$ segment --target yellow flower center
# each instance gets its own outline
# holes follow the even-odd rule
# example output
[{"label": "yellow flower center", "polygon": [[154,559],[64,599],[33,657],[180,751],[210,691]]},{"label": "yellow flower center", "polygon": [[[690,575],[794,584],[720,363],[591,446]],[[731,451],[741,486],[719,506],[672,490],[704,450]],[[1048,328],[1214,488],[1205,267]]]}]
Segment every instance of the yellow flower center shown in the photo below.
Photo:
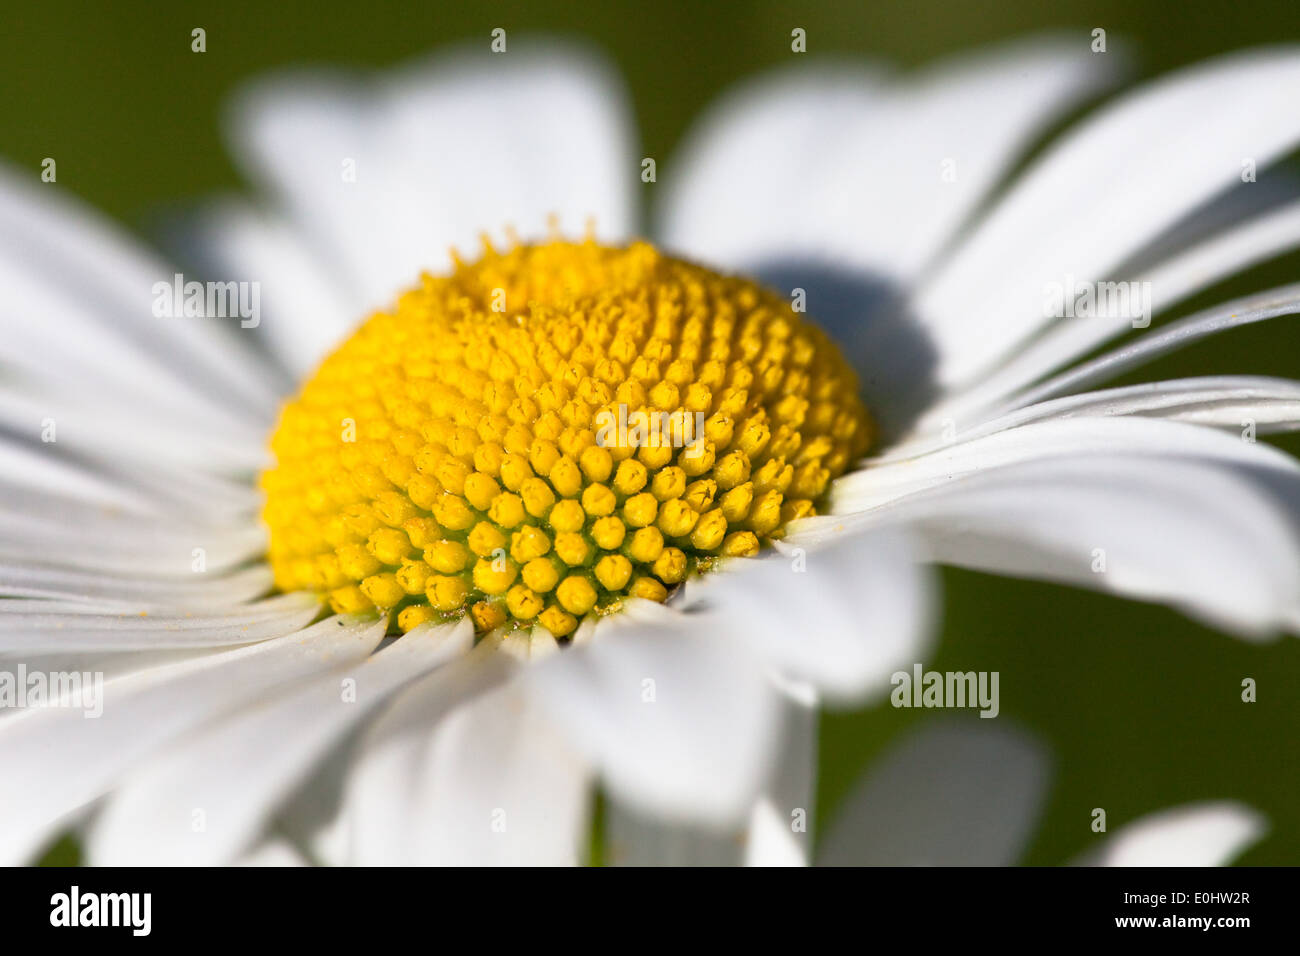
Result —
[{"label": "yellow flower center", "polygon": [[313,589],[338,612],[395,611],[400,630],[471,613],[479,631],[540,623],[559,638],[572,633],[585,616],[614,610],[627,595],[663,601],[674,586],[723,557],[753,555],[795,518],[811,515],[830,481],[868,448],[872,427],[849,366],[822,332],[801,320],[787,301],[745,279],[727,277],[661,254],[644,242],[613,249],[589,240],[486,249],[482,258],[401,294],[393,310],[375,313],[319,369],[283,410],[270,444],[277,464],[261,476],[275,582],[281,590]]}]

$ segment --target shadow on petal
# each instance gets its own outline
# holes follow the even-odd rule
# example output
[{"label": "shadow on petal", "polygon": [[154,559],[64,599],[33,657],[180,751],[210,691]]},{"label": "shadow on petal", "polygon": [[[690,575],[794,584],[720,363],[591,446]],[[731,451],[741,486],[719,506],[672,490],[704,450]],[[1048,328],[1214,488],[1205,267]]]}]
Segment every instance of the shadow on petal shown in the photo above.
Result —
[{"label": "shadow on petal", "polygon": [[938,353],[927,331],[905,310],[903,289],[887,277],[822,261],[794,258],[763,261],[753,271],[761,281],[790,297],[796,288],[806,292],[807,314],[833,338],[857,372],[862,396],[886,439],[905,433],[936,397],[935,373]]}]

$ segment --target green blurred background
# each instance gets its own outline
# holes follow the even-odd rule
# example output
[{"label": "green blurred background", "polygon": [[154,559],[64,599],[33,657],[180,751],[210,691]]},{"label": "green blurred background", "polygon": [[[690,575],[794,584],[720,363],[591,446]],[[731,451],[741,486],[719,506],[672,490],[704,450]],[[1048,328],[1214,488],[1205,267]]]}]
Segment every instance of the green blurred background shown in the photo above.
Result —
[{"label": "green blurred background", "polygon": [[[1048,3],[907,1],[903,2],[601,3],[537,0],[521,3],[395,4],[330,0],[268,4],[224,0],[162,10],[145,3],[8,5],[0,38],[0,156],[38,176],[43,157],[56,157],[60,184],[147,236],[157,213],[210,193],[241,187],[217,131],[221,104],[240,82],[270,68],[308,62],[384,67],[448,42],[486,41],[491,28],[502,26],[515,38],[538,32],[584,37],[613,57],[629,83],[646,155],[667,156],[695,114],[726,85],[759,69],[788,62],[790,30],[806,29],[810,56],[864,55],[913,66],[951,52],[1037,30],[1066,28],[1086,37],[1097,26],[1130,45],[1140,77],[1232,49],[1300,38],[1300,11],[1294,1],[1175,4],[1157,0],[1058,0]],[[1291,639],[1254,647],[1204,629],[1166,610],[1061,588],[953,571],[944,572],[945,621],[935,670],[1000,670],[1003,719],[1029,728],[1050,746],[1054,761],[1051,792],[1026,863],[1061,863],[1095,844],[1090,809],[1106,807],[1110,831],[1147,812],[1192,800],[1236,798],[1263,810],[1273,823],[1271,836],[1241,860],[1253,864],[1300,863],[1300,744],[1296,733],[1300,680],[1300,645]],[[1294,376],[1300,361],[1300,325],[1282,320],[1231,333],[1140,371],[1130,381],[1217,371]],[[937,713],[892,709],[886,704],[865,711],[830,715],[823,723],[823,770],[818,815],[824,822],[865,766],[898,731]],[[1300,279],[1300,257],[1293,254],[1202,294],[1179,313],[1234,295]],[[1258,680],[1258,703],[1239,701],[1244,676]],[[190,53],[190,30],[207,30],[207,53]],[[64,840],[47,859],[75,860],[75,846]]]}]

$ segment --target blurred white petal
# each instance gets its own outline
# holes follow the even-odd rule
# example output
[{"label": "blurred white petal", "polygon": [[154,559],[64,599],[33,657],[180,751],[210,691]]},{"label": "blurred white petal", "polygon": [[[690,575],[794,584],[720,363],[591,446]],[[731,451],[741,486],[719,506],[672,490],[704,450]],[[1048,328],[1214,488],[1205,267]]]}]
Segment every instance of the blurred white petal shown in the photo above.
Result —
[{"label": "blurred white petal", "polygon": [[1241,178],[1243,156],[1263,168],[1300,142],[1300,120],[1293,106],[1300,93],[1300,51],[1283,47],[1234,53],[1180,71],[1125,94],[1082,123],[1030,167],[1003,200],[918,296],[914,306],[942,346],[938,380],[945,385],[965,382],[984,371],[1051,319],[1044,314],[1045,288],[1052,282],[1135,278],[1107,274],[1204,201],[1229,188],[1251,189]]},{"label": "blurred white petal", "polygon": [[[661,174],[666,192],[660,234],[668,249],[738,269],[777,259],[818,259],[907,281],[934,256],[1046,123],[1107,83],[1117,58],[1095,56],[1077,42],[1038,37],[946,61],[922,73],[890,81],[862,68],[790,68],[746,83],[721,99],[697,124],[683,147]],[[945,163],[952,163],[953,179],[944,181]]]},{"label": "blurred white petal", "polygon": [[795,529],[779,551],[759,559],[733,562],[699,581],[682,604],[692,615],[693,626],[708,632],[734,634],[786,679],[811,684],[822,699],[839,704],[855,704],[889,691],[888,677],[899,666],[922,658],[929,650],[932,598],[929,573],[904,535],[894,528],[860,535],[832,535],[826,547],[810,548]]},{"label": "blurred white petal", "polygon": [[[208,204],[177,230],[173,239],[184,253],[204,267],[204,274],[217,278],[260,281],[262,315],[258,331],[279,361],[298,381],[314,370],[319,361],[366,317],[366,304],[359,290],[340,279],[327,260],[311,244],[308,237],[285,220],[236,199]],[[404,279],[400,288],[414,284],[416,272]]]},{"label": "blurred white petal", "polygon": [[765,790],[758,800],[751,814],[744,847],[744,863],[749,866],[803,866],[811,862],[816,831],[815,808],[818,773],[818,705],[815,693],[806,686],[788,684],[783,687],[781,741]]},{"label": "blurred white petal", "polygon": [[[1198,425],[1228,429],[1240,433],[1248,422],[1255,424],[1257,435],[1300,428],[1300,381],[1259,376],[1224,375],[1165,380],[1068,395],[1022,407],[959,432],[962,443],[1036,422],[1073,418],[1137,416],[1168,419]],[[873,463],[896,462],[940,451],[953,443],[937,435],[889,447]]]},{"label": "blurred white petal", "polygon": [[1007,404],[1011,409],[1079,390],[1100,381],[1109,379],[1208,336],[1233,328],[1279,317],[1300,313],[1300,284],[1278,288],[1222,304],[1168,324],[1110,352],[1074,367],[1013,397]]},{"label": "blurred white petal", "polygon": [[216,516],[186,514],[141,503],[142,511],[123,510],[106,502],[89,501],[63,491],[18,487],[0,478],[0,558],[23,562],[54,562],[69,569],[194,582],[196,548],[200,548],[206,574],[230,572],[264,554],[267,532],[251,520],[221,522]]},{"label": "blurred white petal", "polygon": [[[244,472],[237,479],[193,468],[115,455],[110,448],[101,447],[94,452],[80,442],[70,442],[68,449],[58,445],[57,440],[46,443],[38,441],[35,427],[20,438],[0,435],[0,466],[7,481],[29,492],[60,494],[83,504],[99,505],[110,511],[119,510],[133,514],[201,512],[205,520],[215,523],[251,522],[261,500]],[[93,426],[93,420],[74,420],[77,428]]]},{"label": "blurred white petal", "polygon": [[747,820],[728,829],[711,829],[680,822],[665,822],[635,811],[616,798],[607,798],[605,810],[604,855],[607,866],[804,866],[810,861],[815,830],[813,817],[817,771],[818,715],[815,696],[809,688],[786,684],[781,695],[781,723],[778,750],[761,793],[757,796]]},{"label": "blurred white petal", "polygon": [[1267,834],[1268,822],[1257,812],[1238,803],[1222,801],[1186,805],[1146,815],[1105,837],[1101,848],[1077,861],[1080,865],[1117,866],[1181,866],[1196,867],[1223,866],[1231,863],[1247,849]]},{"label": "blurred white petal", "polygon": [[686,615],[678,614],[678,624],[615,617],[604,620],[594,639],[531,667],[526,674],[528,689],[599,772],[608,791],[636,811],[718,827],[736,826],[746,813],[771,768],[771,747],[777,728],[777,699],[759,660],[739,634],[705,633]]},{"label": "blurred white petal", "polygon": [[1090,457],[1071,456],[993,469],[897,501],[861,517],[865,527],[878,522],[900,524],[919,538],[932,560],[995,573],[1056,581],[1170,604],[1217,627],[1252,638],[1268,637],[1300,620],[1300,549],[1291,512],[1248,477],[1198,460],[1114,454]]},{"label": "blurred white petal", "polygon": [[[1186,297],[1252,265],[1300,245],[1300,202],[1292,202],[1281,208],[1268,210],[1233,228],[1212,234],[1200,243],[1137,275],[1134,280],[1149,283],[1152,314],[1159,314]],[[1082,321],[1058,322],[1019,351],[993,372],[951,395],[928,412],[926,420],[932,423],[948,418],[964,422],[1055,370],[1090,353],[1098,347],[1132,329],[1131,316],[1094,316]]]},{"label": "blurred white petal", "polygon": [[154,283],[172,284],[176,270],[56,184],[34,184],[31,174],[0,166],[0,282],[7,292],[0,309],[5,334],[0,339],[0,356],[34,378],[145,414],[162,402],[186,410],[196,428],[225,432],[255,432],[272,418],[276,397],[275,377],[249,345],[245,328],[222,328],[210,320],[154,317]]},{"label": "blurred white petal", "polygon": [[[421,271],[448,268],[450,246],[472,255],[484,230],[499,238],[504,227],[513,225],[524,237],[546,236],[548,216],[556,215],[567,232],[581,232],[590,216],[603,240],[622,240],[634,230],[633,191],[639,172],[625,98],[617,75],[583,48],[519,40],[504,57],[478,48],[443,54],[378,81],[322,71],[298,71],[260,82],[240,97],[232,121],[233,145],[249,174],[284,205],[300,229],[317,241],[317,254],[372,307],[386,305],[398,290],[414,285]],[[354,182],[345,177],[345,164],[356,172]]]},{"label": "blurred white petal", "polygon": [[1268,445],[1244,441],[1215,430],[1172,421],[1138,417],[1089,417],[1045,420],[966,440],[959,435],[958,440],[944,448],[911,458],[872,463],[835,481],[830,493],[834,514],[849,514],[876,508],[908,495],[1015,464],[1081,456],[1106,457],[1175,457],[1215,462],[1232,468],[1271,470],[1286,475],[1300,475],[1300,466],[1294,458]]},{"label": "blurred white petal", "polygon": [[205,475],[244,476],[265,464],[267,456],[259,429],[204,430],[195,428],[195,419],[185,409],[160,400],[158,395],[125,401],[102,389],[88,389],[19,376],[10,376],[0,383],[0,427],[31,441],[42,440],[45,423],[52,422],[59,450],[82,454],[101,464],[129,462],[181,474],[193,474],[195,482]]},{"label": "blurred white petal", "polygon": [[573,865],[581,861],[588,834],[589,770],[515,682],[496,690],[475,695],[443,719],[429,733],[425,762],[412,784],[420,800],[411,802],[407,837],[415,844],[409,857],[412,862],[467,865]]},{"label": "blurred white petal", "polygon": [[22,864],[68,815],[105,792],[136,764],[168,742],[200,728],[206,721],[278,691],[289,681],[308,679],[344,662],[360,660],[378,644],[383,632],[381,624],[332,618],[299,632],[236,650],[148,670],[103,684],[100,716],[88,720],[81,709],[63,708],[26,711],[0,722],[0,761],[7,770],[0,780],[0,860],[10,865]]},{"label": "blurred white petal", "polygon": [[835,866],[902,865],[1007,866],[1017,862],[1028,843],[1043,807],[1049,775],[1048,758],[1042,746],[1020,732],[977,719],[972,722],[939,722],[909,733],[873,763],[842,804],[820,846],[818,864]]},{"label": "blurred white petal", "polygon": [[510,676],[518,669],[496,648],[481,645],[475,652],[404,690],[362,739],[345,798],[351,862],[363,865],[558,865],[579,863],[588,834],[589,773]]},{"label": "blurred white petal", "polygon": [[70,600],[116,610],[133,609],[137,611],[166,606],[208,610],[250,603],[273,588],[272,573],[267,565],[257,565],[225,574],[191,574],[192,580],[176,577],[169,579],[68,569],[59,566],[39,564],[34,559],[12,562],[0,559],[0,597],[11,598],[16,597]]},{"label": "blurred white petal", "polygon": [[30,599],[0,600],[0,652],[123,651],[213,647],[246,644],[298,631],[319,614],[320,604],[313,594],[297,593],[273,597],[254,604],[232,606],[218,611],[192,612],[174,609],[151,612],[113,610],[107,613],[101,608],[72,601]]},{"label": "blurred white petal", "polygon": [[[109,797],[86,839],[87,858],[93,863],[110,862],[127,865],[212,865],[230,862],[255,841],[279,805],[330,750],[399,688],[464,650],[473,636],[468,619],[456,625],[417,629],[360,663],[342,664],[288,693],[273,696],[200,733],[189,736],[148,762]],[[347,699],[345,681],[355,681],[355,699]]]}]

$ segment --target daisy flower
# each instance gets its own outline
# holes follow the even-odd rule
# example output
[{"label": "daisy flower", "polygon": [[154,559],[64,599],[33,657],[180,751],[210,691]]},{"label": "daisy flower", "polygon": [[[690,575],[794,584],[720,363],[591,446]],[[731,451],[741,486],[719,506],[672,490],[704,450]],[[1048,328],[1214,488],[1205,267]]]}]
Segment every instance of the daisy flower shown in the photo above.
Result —
[{"label": "daisy flower", "polygon": [[217,202],[182,237],[213,283],[198,286],[49,185],[12,171],[0,180],[6,290],[0,656],[34,674],[104,676],[100,716],[65,707],[27,708],[0,719],[0,860],[26,861],[61,829],[79,828],[90,863],[220,863],[301,856],[326,863],[573,862],[585,859],[597,787],[615,861],[653,860],[665,840],[688,834],[690,855],[753,862],[807,861],[818,707],[885,695],[890,673],[928,653],[931,561],[1065,582],[1170,605],[1251,639],[1269,636],[1300,620],[1295,460],[1241,435],[1295,427],[1300,390],[1290,381],[1223,375],[1088,392],[1093,385],[1210,333],[1300,310],[1300,288],[1279,289],[1163,324],[1094,359],[1081,358],[1220,279],[1300,243],[1300,207],[1254,179],[1299,139],[1300,53],[1281,48],[1230,55],[1111,98],[1007,177],[1044,132],[1106,88],[1114,59],[1073,38],[1014,44],[899,78],[877,69],[798,67],[741,87],[705,116],[675,158],[640,154],[616,76],[584,50],[514,42],[509,53],[458,52],[379,78],[301,71],[252,87],[231,111],[233,151],[262,199]]}]

